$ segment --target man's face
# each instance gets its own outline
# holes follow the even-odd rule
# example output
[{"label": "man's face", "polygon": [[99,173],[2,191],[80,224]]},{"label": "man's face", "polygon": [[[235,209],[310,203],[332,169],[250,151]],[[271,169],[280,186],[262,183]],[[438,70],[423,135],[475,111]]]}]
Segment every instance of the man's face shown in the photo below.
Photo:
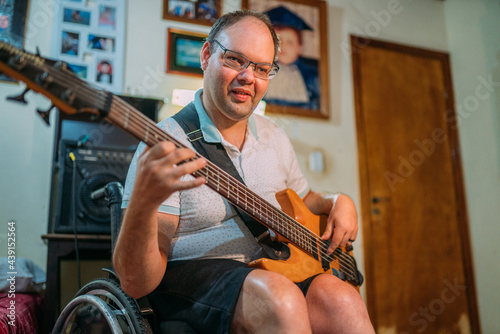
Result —
[{"label": "man's face", "polygon": [[[205,71],[203,99],[204,106],[208,113],[218,117],[222,116],[234,121],[246,120],[251,114],[266,92],[270,80],[255,78],[252,65],[240,72],[223,65],[223,56],[224,52],[215,42],[211,52],[211,44],[205,43],[201,56],[202,67]],[[253,62],[272,63],[274,58],[274,44],[269,29],[260,21],[255,18],[248,17],[226,29],[218,34],[217,40],[226,48],[244,55]]]},{"label": "man's face", "polygon": [[8,16],[6,15],[1,15],[0,18],[0,28],[4,30],[6,30],[9,26],[10,21]]},{"label": "man's face", "polygon": [[281,50],[278,56],[278,59],[280,63],[287,65],[294,63],[302,53],[302,46],[297,31],[291,28],[285,27],[280,28],[275,28],[276,32],[280,39],[281,43]]}]

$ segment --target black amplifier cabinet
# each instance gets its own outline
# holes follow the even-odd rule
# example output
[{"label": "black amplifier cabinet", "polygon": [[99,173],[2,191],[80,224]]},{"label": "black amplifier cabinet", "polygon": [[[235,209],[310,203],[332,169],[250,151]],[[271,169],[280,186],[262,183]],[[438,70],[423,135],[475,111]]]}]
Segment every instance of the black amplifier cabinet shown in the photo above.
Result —
[{"label": "black amplifier cabinet", "polygon": [[124,184],[128,168],[136,148],[135,146],[127,147],[107,146],[78,146],[78,141],[68,140],[61,140],[59,147],[59,172],[57,186],[56,212],[51,233],[73,233],[75,228],[77,233],[90,234],[109,234],[111,229],[110,224],[110,214],[104,198],[98,199],[91,199],[92,192],[101,188],[110,182],[117,181]]}]

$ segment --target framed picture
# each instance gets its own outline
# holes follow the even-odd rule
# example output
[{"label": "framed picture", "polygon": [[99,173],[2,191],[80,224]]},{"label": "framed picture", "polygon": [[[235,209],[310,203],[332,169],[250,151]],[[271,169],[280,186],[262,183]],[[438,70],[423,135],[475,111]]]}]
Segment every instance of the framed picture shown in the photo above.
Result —
[{"label": "framed picture", "polygon": [[113,61],[112,59],[106,59],[98,59],[98,62],[96,68],[96,82],[111,85],[113,82],[113,70],[114,66]]},{"label": "framed picture", "polygon": [[163,0],[163,19],[172,20],[205,25],[211,26],[219,17],[221,13],[221,4],[222,0]]},{"label": "framed picture", "polygon": [[190,32],[172,28],[168,28],[168,37],[167,64],[166,69],[167,73],[188,75],[201,77],[203,76],[203,72],[201,68],[200,56],[201,50],[208,34]]},{"label": "framed picture", "polygon": [[99,27],[100,29],[104,29],[115,30],[116,26],[116,8],[111,6],[105,6],[101,5],[100,7],[99,5]]},{"label": "framed picture", "polygon": [[90,24],[91,11],[84,11],[76,9],[68,8],[64,8],[63,19],[64,22],[78,24],[89,26]]},{"label": "framed picture", "polygon": [[88,37],[88,42],[87,46],[89,49],[96,50],[100,50],[110,52],[114,52],[115,50],[115,38],[96,35],[89,32]]},{"label": "framed picture", "polygon": [[62,32],[61,53],[66,55],[77,56],[78,56],[79,52],[79,47],[80,43],[79,38],[80,34],[76,32],[72,32],[63,30]]},{"label": "framed picture", "polygon": [[[29,0],[0,0],[0,40],[8,43],[18,48],[23,49],[26,30],[27,19],[29,4]],[[9,82],[15,82],[17,81],[0,73],[0,81]]]},{"label": "framed picture", "polygon": [[264,98],[267,104],[265,112],[296,115],[319,118],[329,118],[329,105],[328,54],[326,6],[325,1],[312,0],[242,0],[242,7],[249,9],[267,13],[270,18],[281,41],[281,51],[278,55],[278,65],[280,69],[276,77],[270,80],[268,90]]},{"label": "framed picture", "polygon": [[121,94],[123,90],[123,72],[125,37],[125,0],[94,0],[90,1],[76,0],[65,0],[55,2],[53,37],[51,54],[53,58],[69,63],[71,69],[81,78],[102,88],[117,94]]},{"label": "framed picture", "polygon": [[86,65],[82,65],[76,64],[67,63],[69,67],[77,76],[83,80],[87,80],[88,67]]}]

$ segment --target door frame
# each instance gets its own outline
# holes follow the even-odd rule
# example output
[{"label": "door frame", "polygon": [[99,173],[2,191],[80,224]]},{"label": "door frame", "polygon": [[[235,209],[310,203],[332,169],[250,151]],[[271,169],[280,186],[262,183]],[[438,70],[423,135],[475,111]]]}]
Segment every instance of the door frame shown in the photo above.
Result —
[{"label": "door frame", "polygon": [[374,269],[376,265],[370,251],[373,247],[372,241],[369,237],[372,232],[371,216],[372,204],[369,186],[366,135],[366,130],[364,125],[360,66],[360,53],[364,47],[374,47],[413,55],[421,57],[427,57],[441,61],[444,79],[444,83],[446,94],[446,117],[450,120],[447,134],[450,147],[451,158],[454,174],[454,181],[457,193],[457,219],[459,223],[459,231],[461,240],[465,271],[464,275],[466,279],[468,288],[469,312],[472,333],[480,333],[480,327],[473,266],[468,218],[460,150],[455,109],[455,101],[452,82],[449,54],[447,53],[371,39],[360,36],[350,35],[354,94],[354,102],[356,122],[358,150],[358,160],[360,184],[360,196],[361,204],[360,211],[363,223],[364,256],[366,280],[367,307],[375,328],[377,328],[377,312],[375,299],[375,283],[369,278],[374,276]]}]

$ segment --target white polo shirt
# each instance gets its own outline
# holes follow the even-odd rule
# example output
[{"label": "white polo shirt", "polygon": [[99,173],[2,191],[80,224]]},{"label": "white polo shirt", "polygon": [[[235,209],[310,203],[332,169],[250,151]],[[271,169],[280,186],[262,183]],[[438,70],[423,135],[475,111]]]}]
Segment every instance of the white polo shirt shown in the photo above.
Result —
[{"label": "white polo shirt", "polygon": [[[226,200],[206,185],[197,188],[174,193],[162,203],[158,211],[180,216],[179,226],[170,248],[169,260],[180,260],[208,258],[225,258],[248,262],[259,256],[260,245],[256,242],[249,230]],[[308,184],[301,171],[292,146],[286,134],[269,118],[255,114],[249,118],[245,141],[242,151],[226,141],[204,111],[200,97],[202,89],[195,94],[195,105],[204,139],[208,142],[222,143],[237,170],[247,186],[258,195],[278,208],[279,206],[274,193],[290,187],[302,198],[309,191]],[[130,166],[125,187],[122,207],[127,208],[135,177],[137,158],[144,150],[145,144],[141,143]],[[157,124],[160,128],[179,140],[188,147],[192,148],[184,132],[174,119],[168,118]],[[188,179],[193,177],[188,175],[182,179]]]}]

